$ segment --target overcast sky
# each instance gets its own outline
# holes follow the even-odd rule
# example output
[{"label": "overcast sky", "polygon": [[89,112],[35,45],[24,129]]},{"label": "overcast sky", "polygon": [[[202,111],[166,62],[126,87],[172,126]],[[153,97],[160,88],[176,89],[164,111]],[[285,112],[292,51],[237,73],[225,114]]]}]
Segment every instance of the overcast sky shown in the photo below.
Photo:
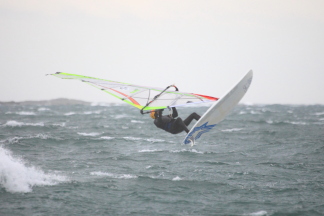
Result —
[{"label": "overcast sky", "polygon": [[220,97],[226,92],[251,68],[254,72],[254,78],[250,88],[242,102],[258,104],[262,103],[301,104],[324,104],[324,0],[318,0],[96,0],[0,0],[0,101],[48,100],[62,97],[89,101],[116,102],[116,99],[96,89],[77,81],[64,80],[45,75],[59,71],[84,75],[141,85],[154,86],[163,88],[171,84],[176,84],[181,91],[191,92]]}]

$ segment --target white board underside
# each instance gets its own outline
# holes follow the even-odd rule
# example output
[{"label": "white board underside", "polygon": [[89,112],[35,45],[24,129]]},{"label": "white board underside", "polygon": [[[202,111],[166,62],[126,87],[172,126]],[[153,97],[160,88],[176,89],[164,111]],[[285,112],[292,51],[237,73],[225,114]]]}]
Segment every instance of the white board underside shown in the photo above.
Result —
[{"label": "white board underside", "polygon": [[184,144],[188,144],[194,142],[201,137],[201,135],[209,131],[213,128],[220,122],[230,113],[243,97],[247,91],[252,81],[253,76],[253,72],[251,69],[241,80],[222,97],[212,105],[196,123],[189,132],[184,140]]}]

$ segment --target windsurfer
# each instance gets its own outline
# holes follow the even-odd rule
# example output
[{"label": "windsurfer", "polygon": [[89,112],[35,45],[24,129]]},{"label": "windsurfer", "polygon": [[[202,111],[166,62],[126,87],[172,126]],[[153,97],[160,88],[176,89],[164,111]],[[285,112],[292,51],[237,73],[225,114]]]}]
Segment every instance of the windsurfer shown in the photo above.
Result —
[{"label": "windsurfer", "polygon": [[189,134],[189,131],[187,127],[191,122],[194,119],[199,121],[200,117],[197,113],[194,112],[189,115],[184,121],[179,117],[178,118],[178,113],[175,107],[172,107],[172,113],[169,115],[162,115],[163,109],[157,110],[153,110],[150,112],[150,116],[154,119],[154,123],[157,127],[166,131],[172,134],[177,134],[183,131],[184,131]]}]

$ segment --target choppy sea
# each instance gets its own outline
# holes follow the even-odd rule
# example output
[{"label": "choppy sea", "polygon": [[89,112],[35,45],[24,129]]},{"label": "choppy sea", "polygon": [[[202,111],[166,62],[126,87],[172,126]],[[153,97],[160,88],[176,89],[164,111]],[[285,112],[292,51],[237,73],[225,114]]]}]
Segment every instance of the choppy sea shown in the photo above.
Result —
[{"label": "choppy sea", "polygon": [[[210,132],[203,135],[193,147],[181,144],[186,133],[171,135],[155,127],[148,115],[142,116],[136,108],[122,105],[101,106],[96,105],[36,106],[8,105],[0,105],[0,216],[26,215],[183,215],[284,216],[301,216],[324,215],[324,105],[301,106],[279,105],[240,105],[222,122]],[[208,107],[178,108],[179,115],[184,118],[194,111],[202,115]]]}]

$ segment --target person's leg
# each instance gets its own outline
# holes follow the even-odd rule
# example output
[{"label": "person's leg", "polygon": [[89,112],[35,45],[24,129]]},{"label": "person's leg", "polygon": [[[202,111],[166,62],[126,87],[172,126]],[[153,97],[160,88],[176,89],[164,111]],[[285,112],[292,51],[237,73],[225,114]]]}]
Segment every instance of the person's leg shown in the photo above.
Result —
[{"label": "person's leg", "polygon": [[187,134],[189,131],[187,127],[180,117],[176,119],[173,123],[171,127],[170,131],[172,134],[176,134],[182,132],[182,131],[186,131]]},{"label": "person's leg", "polygon": [[193,119],[194,119],[198,121],[200,119],[200,115],[198,115],[198,114],[194,112],[195,113],[192,113],[183,121],[186,126],[188,126],[191,122]]}]

